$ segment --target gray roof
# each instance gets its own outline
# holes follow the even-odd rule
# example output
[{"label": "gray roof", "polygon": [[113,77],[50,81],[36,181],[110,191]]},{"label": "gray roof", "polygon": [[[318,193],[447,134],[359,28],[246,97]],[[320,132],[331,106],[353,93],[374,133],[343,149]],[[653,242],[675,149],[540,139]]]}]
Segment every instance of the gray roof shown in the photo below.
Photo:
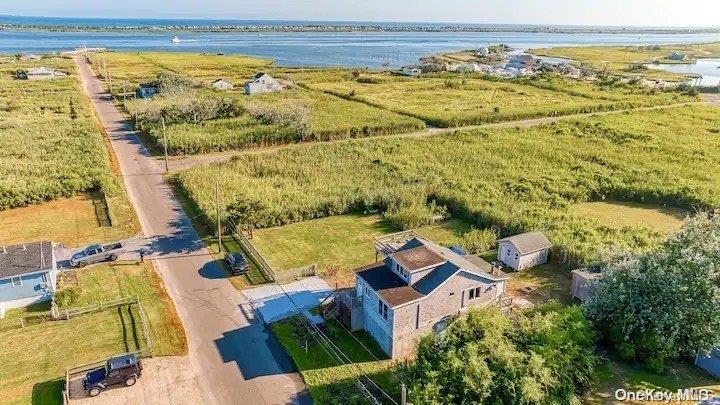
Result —
[{"label": "gray roof", "polygon": [[394,307],[413,301],[424,296],[423,294],[410,286],[394,272],[388,268],[384,262],[379,262],[356,269],[357,275],[365,281],[389,306]]},{"label": "gray roof", "polygon": [[428,295],[448,279],[461,270],[458,267],[448,261],[442,265],[437,267],[420,280],[413,284],[413,288],[424,295]]},{"label": "gray roof", "polygon": [[552,244],[542,232],[528,232],[525,233],[504,238],[498,240],[498,242],[509,242],[517,249],[520,254],[527,254],[552,247]]},{"label": "gray roof", "polygon": [[41,271],[47,271],[53,269],[53,256],[52,243],[49,241],[44,241],[10,246],[0,247],[0,279],[18,276]]},{"label": "gray roof", "polygon": [[409,271],[413,271],[433,266],[439,265],[445,262],[446,260],[424,244],[416,247],[407,247],[391,254],[390,257]]}]

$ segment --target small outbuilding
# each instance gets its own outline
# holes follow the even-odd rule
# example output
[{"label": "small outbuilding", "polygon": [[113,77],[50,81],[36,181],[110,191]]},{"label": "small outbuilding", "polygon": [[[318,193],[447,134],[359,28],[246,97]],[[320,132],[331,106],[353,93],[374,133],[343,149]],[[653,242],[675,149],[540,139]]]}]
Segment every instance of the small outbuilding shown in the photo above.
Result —
[{"label": "small outbuilding", "polygon": [[46,67],[36,67],[38,68],[33,68],[20,72],[19,77],[26,80],[45,80],[52,79],[60,77],[64,77],[68,74]]},{"label": "small outbuilding", "polygon": [[158,93],[158,89],[157,85],[149,83],[145,83],[139,85],[138,89],[136,90],[136,94],[138,98],[150,98],[154,96]]},{"label": "small outbuilding", "polygon": [[36,303],[50,300],[56,290],[56,282],[58,272],[52,242],[47,241],[0,247],[0,319],[5,313],[8,309],[20,308]]},{"label": "small outbuilding", "polygon": [[283,90],[283,86],[276,80],[268,74],[262,72],[258,72],[250,81],[246,82],[244,86],[245,94],[250,95],[273,92]]},{"label": "small outbuilding", "polygon": [[211,86],[219,90],[230,90],[234,88],[234,86],[232,82],[227,79],[223,78],[219,78],[212,83]]},{"label": "small outbuilding", "polygon": [[545,235],[541,232],[530,232],[503,238],[498,240],[498,260],[510,267],[516,270],[522,270],[546,263],[548,260],[550,249],[552,245]]},{"label": "small outbuilding", "polygon": [[684,61],[688,59],[687,55],[682,53],[674,52],[673,52],[668,55],[668,59],[670,60],[677,61]]},{"label": "small outbuilding", "polygon": [[597,284],[602,277],[602,273],[598,270],[594,269],[581,268],[583,269],[576,269],[572,271],[572,285],[571,290],[573,297],[577,298],[584,302],[593,294],[597,286]]},{"label": "small outbuilding", "polygon": [[421,68],[407,66],[402,68],[399,71],[400,74],[407,76],[419,76],[422,72]]},{"label": "small outbuilding", "polygon": [[710,374],[717,378],[720,378],[720,346],[707,353],[698,353],[696,357],[695,365],[700,368],[706,371]]}]

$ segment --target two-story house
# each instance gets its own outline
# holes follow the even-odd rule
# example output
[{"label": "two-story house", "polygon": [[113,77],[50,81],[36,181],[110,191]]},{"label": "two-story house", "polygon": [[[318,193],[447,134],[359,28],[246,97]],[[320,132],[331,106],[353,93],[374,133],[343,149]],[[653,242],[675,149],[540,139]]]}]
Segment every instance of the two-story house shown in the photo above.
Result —
[{"label": "two-story house", "polygon": [[51,241],[44,241],[10,246],[0,246],[0,318],[4,316],[5,310],[26,306],[38,302],[50,300],[55,292],[58,271]]},{"label": "two-story house", "polygon": [[389,255],[382,261],[365,266],[356,270],[356,285],[352,308],[353,328],[358,329],[363,328],[373,337],[391,358],[401,358],[413,354],[419,337],[426,334],[443,331],[450,317],[474,307],[482,307],[498,302],[507,297],[505,293],[507,276],[488,262],[475,255],[463,255],[425,239],[415,236]]}]

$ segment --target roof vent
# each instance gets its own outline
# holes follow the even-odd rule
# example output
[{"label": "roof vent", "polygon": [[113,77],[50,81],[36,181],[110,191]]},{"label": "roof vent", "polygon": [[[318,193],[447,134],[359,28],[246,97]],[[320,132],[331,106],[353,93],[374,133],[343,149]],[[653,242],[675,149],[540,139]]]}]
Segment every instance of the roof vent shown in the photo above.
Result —
[{"label": "roof vent", "polygon": [[2,246],[2,253],[5,254],[7,253],[6,247],[4,246]]}]

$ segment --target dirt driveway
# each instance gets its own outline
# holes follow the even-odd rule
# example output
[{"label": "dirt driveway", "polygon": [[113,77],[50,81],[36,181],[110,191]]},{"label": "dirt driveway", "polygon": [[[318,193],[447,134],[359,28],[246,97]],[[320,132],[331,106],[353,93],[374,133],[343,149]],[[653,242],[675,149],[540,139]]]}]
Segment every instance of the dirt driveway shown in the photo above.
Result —
[{"label": "dirt driveway", "polygon": [[182,357],[167,357],[149,358],[143,360],[143,375],[134,386],[130,387],[121,386],[104,391],[98,396],[93,398],[87,397],[82,388],[80,379],[73,380],[71,384],[71,404],[105,405],[154,404],[203,404],[199,383],[192,370],[188,356]]}]

